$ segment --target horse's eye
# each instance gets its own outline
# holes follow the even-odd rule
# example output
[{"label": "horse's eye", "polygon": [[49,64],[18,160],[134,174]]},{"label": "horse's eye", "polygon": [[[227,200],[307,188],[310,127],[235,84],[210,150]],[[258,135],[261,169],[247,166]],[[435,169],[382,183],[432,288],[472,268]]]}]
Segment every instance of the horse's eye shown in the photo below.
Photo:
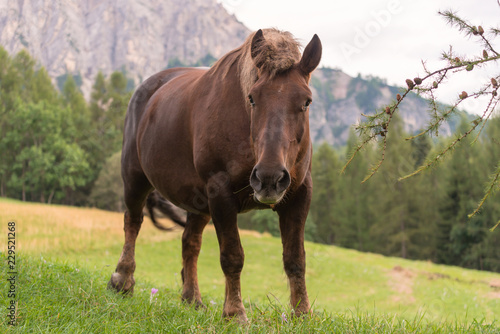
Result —
[{"label": "horse's eye", "polygon": [[255,103],[252,96],[250,95],[248,95],[248,99],[252,107],[255,106]]},{"label": "horse's eye", "polygon": [[312,102],[312,100],[308,99],[305,103],[302,108],[303,111],[306,111],[308,107],[309,107]]}]

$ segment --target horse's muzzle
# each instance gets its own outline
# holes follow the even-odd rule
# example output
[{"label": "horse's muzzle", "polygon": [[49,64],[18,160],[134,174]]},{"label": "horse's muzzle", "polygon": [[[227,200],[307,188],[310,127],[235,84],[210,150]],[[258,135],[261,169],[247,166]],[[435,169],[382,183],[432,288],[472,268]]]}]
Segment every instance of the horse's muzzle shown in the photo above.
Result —
[{"label": "horse's muzzle", "polygon": [[250,184],[254,191],[254,199],[261,203],[270,205],[278,203],[283,198],[287,188],[290,186],[291,180],[289,172],[285,168],[271,169],[259,168],[259,166],[255,166],[250,177]]}]

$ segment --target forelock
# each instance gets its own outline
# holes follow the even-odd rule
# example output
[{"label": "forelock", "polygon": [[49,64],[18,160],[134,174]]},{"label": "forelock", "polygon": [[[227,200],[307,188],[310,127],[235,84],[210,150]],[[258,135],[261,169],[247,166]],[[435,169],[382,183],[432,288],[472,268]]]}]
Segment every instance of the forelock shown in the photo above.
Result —
[{"label": "forelock", "polygon": [[259,44],[254,50],[254,59],[251,55],[251,45],[253,37],[256,33],[250,35],[245,42],[243,48],[243,54],[240,60],[240,77],[243,93],[247,96],[251,87],[255,83],[258,78],[258,71],[269,74],[270,78],[278,74],[287,71],[300,61],[301,56],[300,49],[300,43],[295,39],[291,33],[282,31],[273,28],[263,30],[264,42]]}]

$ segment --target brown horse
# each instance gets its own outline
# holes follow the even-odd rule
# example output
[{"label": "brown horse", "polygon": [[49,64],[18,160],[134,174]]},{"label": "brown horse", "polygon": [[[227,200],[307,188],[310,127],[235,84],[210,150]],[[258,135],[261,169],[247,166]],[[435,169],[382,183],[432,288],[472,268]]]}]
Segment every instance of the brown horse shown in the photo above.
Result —
[{"label": "brown horse", "polygon": [[283,249],[283,261],[291,292],[291,306],[297,314],[308,313],[310,308],[305,281],[304,225],[308,213],[312,192],[311,169],[312,147],[309,132],[309,105],[312,100],[309,84],[311,73],[319,64],[322,51],[321,42],[315,34],[301,56],[298,43],[290,33],[269,29],[251,34],[243,45],[225,55],[209,69],[185,68],[168,69],[150,77],[136,91],[130,101],[125,122],[122,158],[122,173],[127,211],[124,220],[125,242],[121,256],[108,286],[118,291],[133,292],[135,263],[135,244],[143,218],[142,211],[148,195],[154,188],[172,203],[188,211],[187,223],[182,238],[182,258],[183,300],[202,306],[197,277],[197,261],[202,241],[202,231],[211,218],[215,227],[220,247],[220,263],[226,279],[225,299],[223,316],[237,316],[239,321],[247,321],[240,290],[240,275],[245,260],[237,225],[237,214],[254,209],[272,208],[278,213]]}]

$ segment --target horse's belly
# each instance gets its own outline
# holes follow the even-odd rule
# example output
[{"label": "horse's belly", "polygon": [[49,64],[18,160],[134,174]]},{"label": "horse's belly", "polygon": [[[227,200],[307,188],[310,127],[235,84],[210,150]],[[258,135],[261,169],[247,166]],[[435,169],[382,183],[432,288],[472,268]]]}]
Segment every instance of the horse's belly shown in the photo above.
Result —
[{"label": "horse's belly", "polygon": [[182,140],[179,135],[165,133],[162,137],[145,138],[145,141],[149,144],[141,143],[140,160],[144,172],[153,186],[164,196],[174,204],[188,211],[195,212],[208,212],[208,207],[203,203],[203,195],[204,184],[198,175],[193,165],[190,150]]},{"label": "horse's belly", "polygon": [[161,104],[156,106],[155,110],[146,110],[150,114],[140,128],[140,132],[138,136],[138,150],[141,167],[152,185],[166,198],[176,205],[192,212],[208,212],[208,207],[204,205],[202,196],[204,185],[193,164],[192,149],[188,119],[182,112],[181,108],[168,108]]}]

